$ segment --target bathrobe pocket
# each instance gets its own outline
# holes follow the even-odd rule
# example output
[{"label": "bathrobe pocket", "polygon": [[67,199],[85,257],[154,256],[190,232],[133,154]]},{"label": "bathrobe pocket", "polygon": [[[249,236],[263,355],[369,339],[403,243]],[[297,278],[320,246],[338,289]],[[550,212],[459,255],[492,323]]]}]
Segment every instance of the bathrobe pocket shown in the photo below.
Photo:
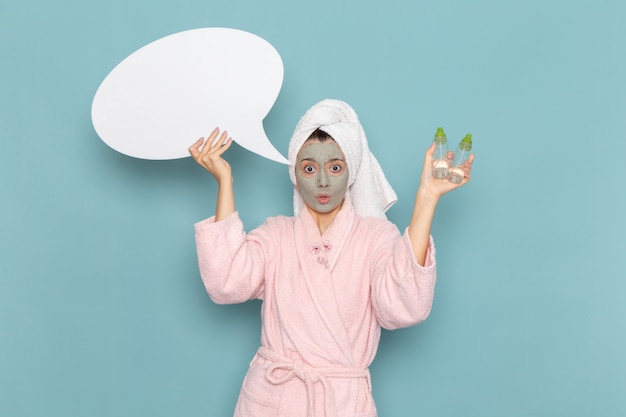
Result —
[{"label": "bathrobe pocket", "polygon": [[273,385],[266,380],[265,376],[266,368],[253,361],[244,379],[235,412],[235,417],[248,417],[252,416],[257,417],[274,417],[278,416],[280,405],[280,397],[282,393],[282,387]]}]

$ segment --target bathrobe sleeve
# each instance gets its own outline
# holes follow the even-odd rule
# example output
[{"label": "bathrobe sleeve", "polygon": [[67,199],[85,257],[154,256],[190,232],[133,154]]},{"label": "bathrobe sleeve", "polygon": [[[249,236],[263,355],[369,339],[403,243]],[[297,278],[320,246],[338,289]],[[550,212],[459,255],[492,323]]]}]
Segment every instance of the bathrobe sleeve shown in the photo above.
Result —
[{"label": "bathrobe sleeve", "polygon": [[411,326],[424,321],[430,313],[433,301],[436,278],[435,247],[431,236],[424,266],[419,265],[415,259],[407,231],[401,235],[395,226],[388,226],[385,231],[381,233],[371,257],[370,267],[372,271],[371,292],[372,302],[378,322],[383,328],[394,329]]},{"label": "bathrobe sleeve", "polygon": [[271,250],[271,233],[266,223],[248,234],[245,233],[239,214],[235,212],[222,221],[216,222],[214,216],[194,225],[197,252],[200,274],[206,289],[212,300],[219,304],[227,304],[238,303],[257,298],[262,298],[264,288],[265,268],[268,246]]}]

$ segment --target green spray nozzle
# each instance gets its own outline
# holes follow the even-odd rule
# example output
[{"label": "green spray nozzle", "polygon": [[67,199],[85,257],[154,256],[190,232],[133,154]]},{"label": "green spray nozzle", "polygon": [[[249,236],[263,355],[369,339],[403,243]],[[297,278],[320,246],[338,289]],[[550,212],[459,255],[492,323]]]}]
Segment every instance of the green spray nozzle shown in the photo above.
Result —
[{"label": "green spray nozzle", "polygon": [[435,143],[442,144],[447,142],[447,140],[446,136],[442,127],[438,127],[434,138]]},{"label": "green spray nozzle", "polygon": [[470,151],[472,147],[472,135],[470,134],[466,134],[466,135],[461,141],[459,145],[460,149],[464,151]]}]

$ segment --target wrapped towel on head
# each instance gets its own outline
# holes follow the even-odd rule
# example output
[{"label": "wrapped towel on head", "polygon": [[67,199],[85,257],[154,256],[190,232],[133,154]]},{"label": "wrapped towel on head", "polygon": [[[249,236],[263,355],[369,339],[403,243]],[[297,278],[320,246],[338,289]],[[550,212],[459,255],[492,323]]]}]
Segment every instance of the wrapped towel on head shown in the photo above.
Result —
[{"label": "wrapped towel on head", "polygon": [[[385,211],[397,201],[397,196],[385,177],[381,167],[369,149],[366,136],[356,113],[347,103],[339,100],[326,99],[316,104],[307,111],[297,124],[289,145],[288,156],[290,164],[290,179],[296,185],[295,169],[298,152],[304,143],[315,130],[319,129],[330,135],[336,142],[342,150],[346,158],[349,174],[347,197],[351,202],[357,214],[362,217],[371,217],[386,218]],[[294,215],[298,215],[304,206],[304,202],[299,192],[294,189]]]}]

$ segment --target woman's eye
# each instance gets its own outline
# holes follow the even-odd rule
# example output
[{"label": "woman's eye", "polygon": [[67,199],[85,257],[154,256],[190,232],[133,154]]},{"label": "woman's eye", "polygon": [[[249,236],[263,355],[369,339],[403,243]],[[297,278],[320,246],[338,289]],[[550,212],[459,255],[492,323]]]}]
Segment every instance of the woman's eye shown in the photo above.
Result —
[{"label": "woman's eye", "polygon": [[331,172],[336,173],[340,172],[342,169],[341,165],[335,164],[330,167]]},{"label": "woman's eye", "polygon": [[312,173],[316,170],[315,169],[313,166],[309,165],[304,167],[304,172],[307,173]]}]

